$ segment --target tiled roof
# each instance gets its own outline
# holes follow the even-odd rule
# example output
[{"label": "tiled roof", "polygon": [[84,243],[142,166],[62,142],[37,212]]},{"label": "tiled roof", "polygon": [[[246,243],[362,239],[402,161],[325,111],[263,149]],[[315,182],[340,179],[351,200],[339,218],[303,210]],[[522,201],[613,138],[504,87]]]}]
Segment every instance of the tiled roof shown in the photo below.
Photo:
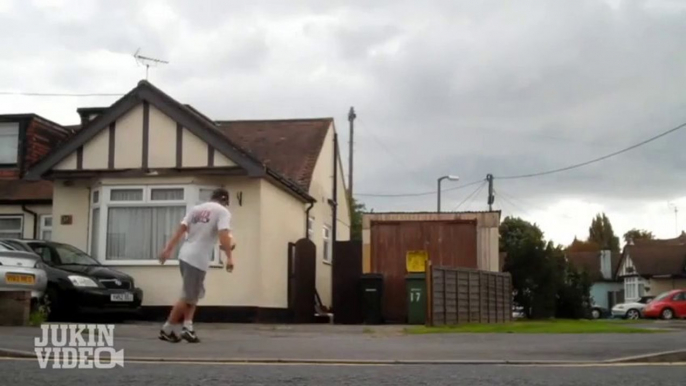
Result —
[{"label": "tiled roof", "polygon": [[329,128],[333,122],[333,118],[322,118],[318,119],[269,120],[249,121],[219,121],[215,122],[222,134],[262,162],[268,167],[280,173],[297,184],[305,190],[309,189],[315,166]]},{"label": "tiled roof", "polygon": [[53,188],[52,182],[46,181],[6,180],[0,180],[0,202],[17,202],[19,205],[22,202],[33,201],[52,200]]},{"label": "tiled roof", "polygon": [[686,244],[673,244],[645,243],[647,244],[629,245],[625,248],[625,252],[634,264],[637,273],[642,276],[675,275],[686,275]]},{"label": "tiled roof", "polygon": [[[587,271],[591,276],[594,281],[603,279],[601,268],[600,250],[595,252],[570,252],[566,253],[567,260],[578,269]],[[611,253],[611,275],[615,275],[621,259],[621,253]]]}]

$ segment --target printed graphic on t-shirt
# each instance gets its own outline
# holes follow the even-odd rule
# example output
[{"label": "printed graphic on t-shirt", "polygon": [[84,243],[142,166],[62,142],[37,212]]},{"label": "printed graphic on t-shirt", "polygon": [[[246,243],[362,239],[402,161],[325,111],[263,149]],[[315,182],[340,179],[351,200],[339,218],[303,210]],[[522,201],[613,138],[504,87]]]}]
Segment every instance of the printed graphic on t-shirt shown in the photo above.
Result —
[{"label": "printed graphic on t-shirt", "polygon": [[209,210],[202,210],[194,212],[191,218],[191,224],[202,223],[208,223],[210,220],[211,211]]}]

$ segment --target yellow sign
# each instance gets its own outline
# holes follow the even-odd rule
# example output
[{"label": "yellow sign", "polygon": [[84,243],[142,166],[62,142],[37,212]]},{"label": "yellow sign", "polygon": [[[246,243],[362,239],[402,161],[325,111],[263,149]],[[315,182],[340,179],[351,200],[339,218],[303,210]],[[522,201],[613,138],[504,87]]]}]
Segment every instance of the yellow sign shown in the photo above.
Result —
[{"label": "yellow sign", "polygon": [[427,259],[428,261],[428,252],[423,250],[417,250],[415,251],[408,251],[406,255],[406,266],[407,272],[413,273],[414,272],[425,272],[426,264]]}]

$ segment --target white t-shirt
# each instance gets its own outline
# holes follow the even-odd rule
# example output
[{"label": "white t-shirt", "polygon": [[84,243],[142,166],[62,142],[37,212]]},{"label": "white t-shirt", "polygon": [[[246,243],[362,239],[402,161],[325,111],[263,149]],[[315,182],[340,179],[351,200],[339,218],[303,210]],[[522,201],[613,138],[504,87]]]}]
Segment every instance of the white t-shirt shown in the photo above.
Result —
[{"label": "white t-shirt", "polygon": [[230,226],[231,214],[227,208],[216,202],[210,201],[193,207],[187,214],[181,223],[188,226],[187,237],[180,250],[178,259],[206,272],[210,265],[213,254],[212,253],[218,241],[218,232],[221,230],[231,230]]}]

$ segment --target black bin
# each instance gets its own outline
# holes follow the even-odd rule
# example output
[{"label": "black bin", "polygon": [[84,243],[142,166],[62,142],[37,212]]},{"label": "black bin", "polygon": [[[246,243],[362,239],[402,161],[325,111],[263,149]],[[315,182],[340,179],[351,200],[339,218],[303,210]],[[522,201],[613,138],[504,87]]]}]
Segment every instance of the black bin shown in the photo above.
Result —
[{"label": "black bin", "polygon": [[383,283],[383,274],[363,274],[360,281],[361,285],[362,308],[363,314],[363,322],[366,324],[381,324],[383,320],[382,315]]}]

